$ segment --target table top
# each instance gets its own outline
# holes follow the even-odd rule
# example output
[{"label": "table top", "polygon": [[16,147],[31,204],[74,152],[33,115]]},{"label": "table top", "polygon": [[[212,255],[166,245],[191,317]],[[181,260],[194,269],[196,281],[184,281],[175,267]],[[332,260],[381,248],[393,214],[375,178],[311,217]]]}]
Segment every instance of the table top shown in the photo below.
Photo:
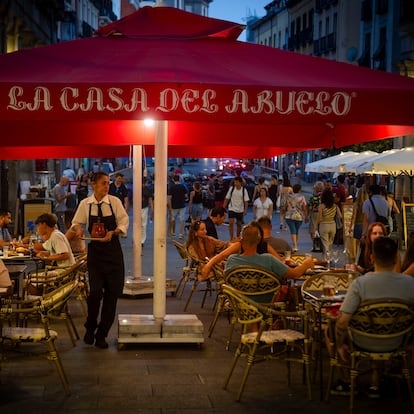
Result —
[{"label": "table top", "polygon": [[7,256],[9,257],[0,256],[0,259],[4,261],[4,262],[11,261],[22,261],[26,260],[35,259],[31,256],[29,255],[17,254],[19,255]]},{"label": "table top", "polygon": [[344,299],[346,294],[346,290],[340,290],[332,297],[328,297],[323,295],[323,290],[306,290],[301,293],[303,293],[303,299],[309,303],[318,307],[337,306],[342,303]]}]

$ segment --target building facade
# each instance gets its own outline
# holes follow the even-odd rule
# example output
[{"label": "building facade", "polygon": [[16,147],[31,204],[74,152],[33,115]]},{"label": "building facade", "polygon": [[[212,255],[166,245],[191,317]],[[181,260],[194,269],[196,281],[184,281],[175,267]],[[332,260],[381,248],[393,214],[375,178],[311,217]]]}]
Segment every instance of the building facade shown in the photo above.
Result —
[{"label": "building facade", "polygon": [[[265,16],[247,23],[250,36],[248,40],[254,43],[347,63],[400,74],[406,76],[414,77],[414,1],[410,0],[273,0],[265,6]],[[305,164],[323,157],[324,153],[320,151],[309,151],[304,153],[290,154],[278,158],[277,164],[280,171],[285,169],[291,162],[298,163],[303,171]],[[399,148],[414,145],[414,136],[406,136],[394,138],[394,147]]]},{"label": "building facade", "polygon": [[[117,16],[113,12],[112,0],[14,0],[12,1],[0,1],[0,53],[8,53],[27,48],[37,47],[74,39],[91,36],[99,26],[116,20]],[[29,181],[34,185],[40,183],[40,177],[47,178],[47,182],[53,185],[54,181],[59,179],[62,171],[68,163],[74,168],[78,168],[83,161],[78,159],[70,160],[62,160],[48,159],[45,153],[45,159],[10,161],[0,160],[0,202],[1,208],[8,208],[14,211],[16,198],[19,194],[19,181]]]}]

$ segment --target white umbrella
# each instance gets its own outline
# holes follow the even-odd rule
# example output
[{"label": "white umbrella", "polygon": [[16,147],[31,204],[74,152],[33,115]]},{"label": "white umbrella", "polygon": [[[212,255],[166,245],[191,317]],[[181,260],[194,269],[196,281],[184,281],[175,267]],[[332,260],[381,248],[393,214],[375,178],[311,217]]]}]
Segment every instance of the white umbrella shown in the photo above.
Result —
[{"label": "white umbrella", "polygon": [[359,153],[350,151],[348,152],[342,152],[339,154],[310,163],[306,165],[305,170],[307,172],[336,172],[335,168],[339,165],[344,163],[345,161],[355,157]]},{"label": "white umbrella", "polygon": [[355,169],[357,174],[369,173],[370,174],[377,174],[398,176],[399,175],[414,176],[414,147],[406,147],[408,148],[388,150],[371,159],[363,162]]},{"label": "white umbrella", "polygon": [[365,152],[357,153],[356,157],[347,159],[344,163],[338,166],[338,170],[339,169],[341,173],[356,173],[358,167],[372,160],[377,158],[380,154],[376,152],[372,151],[363,151]]}]

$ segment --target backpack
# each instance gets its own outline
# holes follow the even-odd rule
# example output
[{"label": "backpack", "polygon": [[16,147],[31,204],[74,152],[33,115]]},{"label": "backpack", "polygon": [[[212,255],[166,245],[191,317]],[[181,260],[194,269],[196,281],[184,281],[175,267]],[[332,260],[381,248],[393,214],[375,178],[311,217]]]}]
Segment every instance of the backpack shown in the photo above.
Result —
[{"label": "backpack", "polygon": [[371,198],[368,199],[370,200],[375,216],[376,216],[375,220],[378,222],[383,223],[386,228],[389,232],[389,221],[387,217],[380,215],[377,212],[374,204]]}]

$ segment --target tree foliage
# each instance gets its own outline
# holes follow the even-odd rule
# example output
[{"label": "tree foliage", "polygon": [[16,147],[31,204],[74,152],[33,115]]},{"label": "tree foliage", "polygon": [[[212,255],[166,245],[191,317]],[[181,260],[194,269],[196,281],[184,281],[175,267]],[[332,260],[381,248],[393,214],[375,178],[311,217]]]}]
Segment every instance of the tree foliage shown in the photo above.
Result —
[{"label": "tree foliage", "polygon": [[351,151],[358,152],[368,151],[368,150],[380,153],[386,150],[389,150],[393,148],[393,138],[388,138],[390,139],[386,139],[369,142],[361,143],[343,147],[339,148],[335,148],[325,149],[327,156],[331,156],[343,152]]}]

